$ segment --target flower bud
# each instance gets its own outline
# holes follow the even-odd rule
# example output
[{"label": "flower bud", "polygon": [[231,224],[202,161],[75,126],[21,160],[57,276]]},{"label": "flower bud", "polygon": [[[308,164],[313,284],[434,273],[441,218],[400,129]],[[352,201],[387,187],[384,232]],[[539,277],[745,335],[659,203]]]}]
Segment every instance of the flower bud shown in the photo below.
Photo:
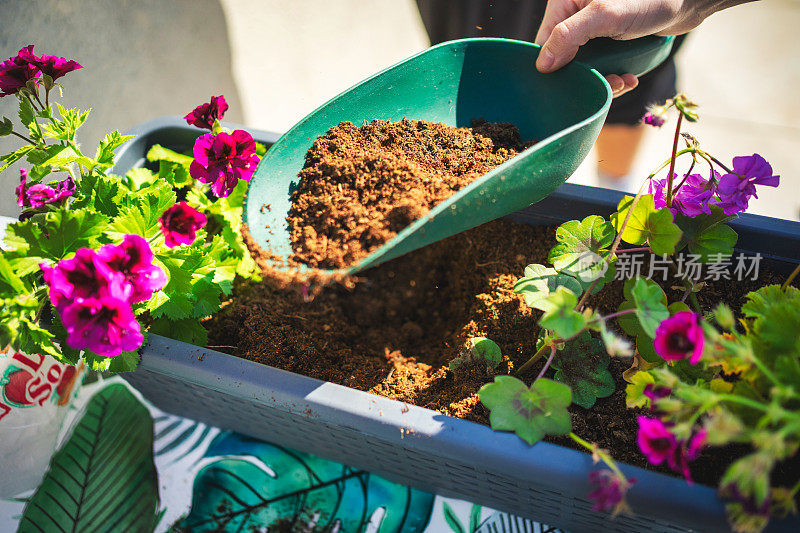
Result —
[{"label": "flower bud", "polygon": [[720,303],[714,311],[715,318],[718,324],[724,329],[730,331],[735,327],[735,318],[731,309],[725,303]]},{"label": "flower bud", "polygon": [[712,446],[721,446],[727,444],[741,435],[744,431],[744,427],[739,419],[728,410],[720,408],[710,412],[704,424],[704,428],[707,432],[707,443]]}]

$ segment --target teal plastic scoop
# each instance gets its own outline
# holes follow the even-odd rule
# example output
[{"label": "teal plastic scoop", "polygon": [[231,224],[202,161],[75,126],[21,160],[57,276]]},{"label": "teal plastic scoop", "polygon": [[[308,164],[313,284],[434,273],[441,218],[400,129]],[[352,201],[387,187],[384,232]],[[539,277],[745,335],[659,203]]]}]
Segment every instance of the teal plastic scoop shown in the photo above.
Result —
[{"label": "teal plastic scoop", "polygon": [[[481,117],[490,122],[509,122],[517,126],[524,140],[539,139],[538,143],[466,186],[356,264],[336,273],[355,273],[489,221],[509,214],[540,200],[554,191],[575,171],[591,149],[605,120],[613,95],[602,74],[646,73],[667,58],[674,38],[646,37],[630,41],[596,39],[582,47],[577,60],[553,74],[540,74],[534,66],[541,47],[527,42],[492,38],[463,39],[436,45],[367,79],[325,103],[293,127],[268,150],[252,179],[243,215],[258,246],[286,259],[292,252],[286,218],[305,158],[314,140],[344,120],[359,125],[377,119],[397,121],[405,117],[443,123],[456,127],[469,126],[473,118]],[[288,268],[276,262],[275,268]]]}]

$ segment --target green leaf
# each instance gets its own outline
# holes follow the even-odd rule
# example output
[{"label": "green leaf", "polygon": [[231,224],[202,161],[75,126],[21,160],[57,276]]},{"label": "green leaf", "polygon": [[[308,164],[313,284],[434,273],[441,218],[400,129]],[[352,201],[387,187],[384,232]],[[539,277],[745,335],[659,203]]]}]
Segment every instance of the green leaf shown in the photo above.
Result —
[{"label": "green leaf", "polygon": [[169,279],[167,284],[161,291],[156,291],[145,307],[154,318],[165,317],[175,320],[205,317],[218,310],[222,293],[230,287],[224,286],[224,280],[220,281],[216,279],[219,266],[214,260],[214,254],[208,249],[213,248],[203,244],[199,239],[191,246],[183,246],[158,252],[154,263],[165,271]]},{"label": "green leaf", "polygon": [[72,202],[72,209],[93,208],[99,212],[109,217],[114,217],[118,215],[119,211],[119,198],[120,188],[118,179],[114,177],[109,177],[93,173],[83,176],[78,185],[79,194],[77,199]]},{"label": "green leaf", "polygon": [[103,524],[119,531],[152,531],[159,501],[156,469],[153,460],[153,422],[146,408],[121,384],[111,384],[92,397],[83,416],[62,448],[53,456],[49,470],[35,493],[27,503],[19,527],[19,532],[38,531],[88,531]]},{"label": "green leaf", "polygon": [[480,521],[482,508],[480,505],[473,504],[470,511],[469,533],[473,533],[477,530],[480,525]]},{"label": "green leaf", "polygon": [[193,157],[181,154],[157,144],[151,147],[146,156],[147,160],[151,162],[158,161],[166,161],[183,165],[188,167],[193,161]]},{"label": "green leaf", "polygon": [[75,252],[82,247],[94,247],[99,243],[98,238],[109,220],[104,215],[87,209],[77,210],[60,209],[46,214],[40,222],[30,219],[8,225],[6,229],[6,244],[17,251],[26,253],[29,260],[34,257],[37,262],[44,260],[56,262]]},{"label": "green leaf", "polygon": [[155,183],[138,191],[134,205],[121,209],[119,215],[109,227],[106,234],[114,241],[119,241],[127,234],[138,234],[149,240],[160,232],[159,219],[165,210],[176,203],[176,194],[170,186],[164,183]]},{"label": "green leaf", "polygon": [[632,376],[631,381],[626,387],[626,404],[628,408],[645,408],[650,406],[650,399],[644,395],[644,389],[649,384],[654,384],[655,381],[652,375],[644,371],[638,371]]},{"label": "green leaf", "polygon": [[747,337],[758,357],[770,366],[780,355],[789,355],[796,356],[800,351],[800,337],[798,333],[800,329],[800,290],[790,286],[783,291],[779,285],[768,285],[746,295],[747,301],[741,308],[743,315],[752,320],[752,324],[748,332]]},{"label": "green leaf", "polygon": [[[138,351],[134,350],[135,351],[123,351],[120,355],[109,358],[110,360],[108,368],[108,372],[117,373],[134,371],[138,366],[141,359],[141,356]],[[143,345],[147,342],[145,341],[143,341]]]},{"label": "green leaf", "polygon": [[548,310],[549,304],[546,299],[551,293],[562,285],[576,294],[582,294],[581,284],[572,276],[559,273],[554,269],[537,264],[532,264],[525,267],[524,277],[519,279],[514,286],[514,292],[522,295],[526,304],[530,307],[544,311]]},{"label": "green leaf", "polygon": [[13,130],[13,124],[9,118],[3,117],[2,121],[0,121],[0,136],[7,136],[11,134]]},{"label": "green leaf", "polygon": [[502,355],[500,347],[494,342],[489,339],[482,337],[475,337],[468,339],[466,348],[462,351],[460,356],[452,360],[449,365],[450,370],[454,370],[464,362],[478,361],[482,361],[492,368],[496,368],[502,359]]},{"label": "green leaf", "polygon": [[448,503],[445,500],[443,503],[443,513],[445,521],[454,533],[466,533],[457,515]]},{"label": "green leaf", "polygon": [[137,191],[140,189],[150,185],[156,180],[156,175],[151,171],[145,168],[133,168],[126,173],[124,182],[127,188],[132,191]]},{"label": "green leaf", "polygon": [[548,259],[554,266],[557,271],[568,274],[580,280],[590,282],[605,274],[607,270],[606,258],[614,239],[614,230],[610,223],[596,215],[591,215],[579,222],[575,220],[569,221],[558,227],[556,231],[556,238],[558,242],[550,251]]},{"label": "green leaf", "polygon": [[35,147],[29,144],[26,144],[13,152],[9,154],[4,155],[0,157],[0,173],[6,169],[10,166],[16,163],[17,161],[26,156],[33,150],[35,150]]},{"label": "green leaf", "polygon": [[376,529],[378,533],[412,533],[423,531],[429,522],[435,495],[391,482],[373,474],[300,452],[229,433],[214,442],[206,454],[207,460],[194,479],[190,512],[175,525],[181,531],[338,531],[342,533],[359,533],[378,509],[384,509]]},{"label": "green leaf", "polygon": [[564,345],[563,349],[558,351],[552,363],[552,367],[557,370],[554,379],[569,386],[572,392],[572,401],[576,404],[588,409],[592,407],[598,398],[603,398],[612,394],[615,389],[613,377],[608,369],[609,357],[604,349],[603,342],[593,337],[587,332],[583,332],[576,338]]},{"label": "green leaf", "polygon": [[726,215],[721,207],[717,205],[710,205],[710,213],[697,215],[696,217],[689,217],[678,213],[675,217],[675,222],[682,231],[682,237],[677,249],[682,249],[688,245],[696,245],[697,237],[718,225],[722,224],[737,218],[737,215]]},{"label": "green leaf", "polygon": [[150,327],[149,332],[176,340],[199,346],[205,346],[207,342],[207,331],[198,319],[193,319],[171,320],[163,317],[156,319]]},{"label": "green leaf", "polygon": [[662,321],[669,317],[669,312],[665,303],[666,297],[662,289],[654,281],[641,278],[637,278],[631,290],[631,294],[636,311],[636,315],[643,331],[651,338],[655,336],[655,330]]},{"label": "green leaf", "polygon": [[485,384],[479,391],[480,400],[490,411],[490,423],[492,428],[496,430],[513,431],[521,438],[530,444],[537,442],[547,435],[561,435],[569,433],[571,429],[571,420],[567,408],[573,399],[569,386],[541,377],[529,388],[520,380],[511,376],[496,376],[493,383]]},{"label": "green leaf", "polygon": [[114,131],[107,134],[102,140],[99,145],[94,158],[98,164],[106,168],[112,167],[114,163],[114,151],[123,144],[129,140],[133,139],[136,135],[121,135],[118,131]]},{"label": "green leaf", "polygon": [[680,228],[674,224],[672,213],[666,208],[656,211],[654,204],[654,199],[652,195],[642,195],[636,205],[626,226],[622,229],[623,224],[633,202],[634,198],[630,196],[625,196],[618,205],[617,213],[612,214],[611,219],[617,232],[622,231],[621,239],[629,244],[640,245],[648,242],[654,254],[659,255],[666,255],[673,254],[682,234]]},{"label": "green leaf", "polygon": [[544,313],[539,322],[540,326],[553,331],[560,337],[564,339],[571,337],[586,327],[586,321],[583,315],[575,310],[577,303],[577,297],[572,291],[564,287],[558,287],[556,291],[550,294],[546,299],[546,305],[548,309]]},{"label": "green leaf", "polygon": [[713,262],[717,262],[733,254],[733,249],[738,239],[738,235],[731,227],[724,224],[719,224],[698,234],[688,243],[689,252],[700,256],[699,261],[703,263]]},{"label": "green leaf", "polygon": [[18,116],[22,124],[29,129],[35,129],[34,120],[35,122],[35,112],[30,102],[27,98],[21,97],[18,98],[19,104]]},{"label": "green leaf", "polygon": [[28,289],[12,267],[6,258],[7,252],[0,250],[0,281],[9,287],[14,293],[21,294],[28,292]]}]

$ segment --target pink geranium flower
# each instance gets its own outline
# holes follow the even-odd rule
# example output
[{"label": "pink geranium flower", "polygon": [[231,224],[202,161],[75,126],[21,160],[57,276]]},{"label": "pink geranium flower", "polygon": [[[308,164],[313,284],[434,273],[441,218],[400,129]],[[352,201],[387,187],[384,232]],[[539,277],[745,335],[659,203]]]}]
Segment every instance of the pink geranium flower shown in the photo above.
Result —
[{"label": "pink geranium flower", "polygon": [[[714,202],[713,198],[714,192],[713,183],[698,174],[690,174],[685,176],[685,180],[673,195],[673,201],[670,210],[674,215],[679,213],[692,218],[700,214],[710,214],[710,204]],[[654,195],[655,208],[660,210],[666,207],[667,178],[659,180],[651,180],[649,184],[649,193]],[[673,174],[674,185],[678,187],[677,175]]]},{"label": "pink geranium flower", "polygon": [[46,184],[35,184],[27,187],[27,182],[28,174],[24,169],[20,169],[20,184],[16,187],[17,201],[17,206],[24,207],[38,208],[48,204],[54,203],[74,194],[76,187],[74,179],[70,176],[67,179],[60,182],[54,188]]},{"label": "pink geranium flower", "polygon": [[229,107],[223,95],[218,96],[212,96],[210,102],[199,105],[190,113],[184,117],[188,124],[201,128],[212,129],[215,121],[222,119]]},{"label": "pink geranium flower", "polygon": [[134,350],[141,346],[143,339],[138,323],[128,303],[121,299],[110,297],[77,299],[64,308],[61,318],[68,335],[66,341],[69,346],[75,349],[88,349],[101,356],[114,357],[125,351]]},{"label": "pink geranium flower", "polygon": [[154,256],[147,241],[139,235],[129,234],[124,237],[122,244],[116,245],[105,245],[98,250],[97,256],[113,270],[122,274],[127,282],[131,285],[130,303],[134,303],[148,300],[152,297],[153,291],[163,288],[167,282],[167,277],[163,270],[152,263]]},{"label": "pink geranium flower", "polygon": [[51,77],[53,81],[71,72],[83,68],[80,64],[73,60],[68,60],[62,57],[52,56],[44,54],[40,58],[35,58],[33,64],[38,67],[42,74],[45,74]]},{"label": "pink geranium flower", "polygon": [[668,465],[675,471],[683,475],[687,482],[692,483],[691,471],[688,464],[698,458],[706,442],[707,434],[707,430],[701,430],[693,434],[688,442],[684,441],[680,441],[673,454],[667,458]]},{"label": "pink geranium flower", "polygon": [[40,75],[40,70],[32,61],[36,59],[32,52],[33,44],[21,49],[16,56],[0,63],[0,97],[16,94],[22,89],[26,87],[28,81],[35,80],[38,82]]},{"label": "pink geranium flower", "polygon": [[704,337],[697,313],[689,311],[681,311],[661,322],[655,331],[654,347],[657,354],[667,361],[674,361],[689,358],[689,362],[694,365],[698,363],[702,357],[704,345]]},{"label": "pink geranium flower", "polygon": [[775,187],[779,186],[780,176],[774,175],[771,165],[758,153],[751,156],[733,158],[733,173],[728,173],[722,176],[717,187],[720,203],[725,214],[732,214],[745,211],[748,207],[750,197],[757,197],[756,190],[756,185]]},{"label": "pink geranium flower", "polygon": [[44,275],[44,279],[49,288],[49,296],[53,305],[60,311],[75,300],[93,298],[115,298],[127,302],[130,296],[132,287],[125,279],[123,274],[114,270],[103,261],[94,250],[87,248],[80,248],[73,258],[61,260],[54,266],[40,265]]},{"label": "pink geranium flower", "polygon": [[666,460],[673,456],[677,448],[677,442],[674,436],[664,424],[664,423],[657,419],[653,419],[640,415],[637,419],[639,426],[637,440],[640,449],[651,464],[656,465],[662,464]]},{"label": "pink geranium flower", "polygon": [[204,183],[211,183],[212,193],[218,197],[225,197],[231,194],[240,179],[250,181],[260,159],[255,153],[256,147],[252,136],[243,130],[236,130],[231,134],[222,131],[218,134],[206,134],[201,136],[196,140],[193,150],[194,160],[190,166],[190,173],[193,178]]},{"label": "pink geranium flower", "polygon": [[625,496],[628,490],[636,481],[633,477],[629,480],[623,479],[609,470],[604,469],[589,473],[589,481],[596,488],[589,494],[589,498],[594,501],[593,510],[603,512],[612,511],[615,513],[626,507],[625,502]]},{"label": "pink geranium flower", "polygon": [[179,202],[166,210],[159,219],[161,230],[165,238],[165,243],[168,248],[173,248],[183,244],[191,244],[196,240],[196,231],[205,226],[207,220],[206,216],[190,206],[185,202]]}]

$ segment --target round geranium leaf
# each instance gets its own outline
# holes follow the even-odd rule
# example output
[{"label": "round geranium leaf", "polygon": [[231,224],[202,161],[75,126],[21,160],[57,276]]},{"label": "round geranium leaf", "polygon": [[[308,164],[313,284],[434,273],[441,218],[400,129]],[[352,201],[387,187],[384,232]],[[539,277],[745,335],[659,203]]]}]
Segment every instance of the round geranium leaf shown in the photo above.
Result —
[{"label": "round geranium leaf", "polygon": [[551,304],[547,301],[547,297],[560,286],[566,287],[577,295],[582,293],[581,284],[572,276],[559,273],[554,269],[538,264],[530,264],[525,269],[525,276],[517,281],[514,287],[515,292],[522,295],[526,304],[530,307],[544,311],[550,310]]}]

